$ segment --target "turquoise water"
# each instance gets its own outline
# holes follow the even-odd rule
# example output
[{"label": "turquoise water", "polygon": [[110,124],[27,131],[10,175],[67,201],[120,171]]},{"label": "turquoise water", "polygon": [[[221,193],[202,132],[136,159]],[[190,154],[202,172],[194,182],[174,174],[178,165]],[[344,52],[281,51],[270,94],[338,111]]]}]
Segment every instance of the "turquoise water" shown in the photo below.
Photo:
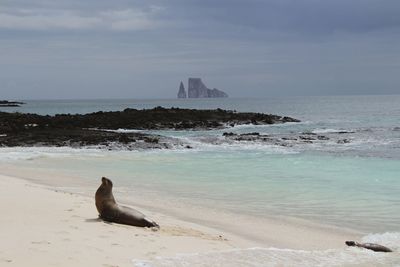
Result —
[{"label": "turquoise water", "polygon": [[[153,133],[175,137],[191,144],[192,150],[181,149],[146,151],[107,151],[92,149],[79,150],[58,148],[0,148],[0,160],[38,168],[57,170],[94,180],[104,175],[112,178],[118,186],[125,188],[127,195],[137,192],[171,198],[184,203],[260,217],[283,216],[306,219],[332,225],[343,226],[368,233],[382,233],[377,241],[396,247],[400,246],[400,96],[336,96],[332,97],[302,97],[266,99],[152,100],[31,101],[19,111],[44,114],[67,113],[82,113],[103,110],[121,110],[128,107],[135,108],[167,107],[174,106],[196,108],[220,108],[271,113],[299,118],[303,122],[280,125],[262,126],[247,125],[224,130],[208,131],[158,131]],[[313,133],[328,136],[328,141],[311,143],[295,143],[290,146],[282,146],[266,143],[227,142],[222,136],[223,131],[231,131],[239,133],[258,132],[274,137],[287,136],[296,136],[306,133]],[[328,252],[320,255],[304,255],[297,251],[286,252],[278,251],[251,250],[228,253],[232,259],[237,255],[253,258],[260,253],[266,257],[286,258],[293,254],[294,259],[309,256],[323,259],[331,255],[351,258],[355,256]],[[155,263],[147,266],[174,266],[183,259],[165,259],[162,263]],[[189,262],[201,259],[208,255],[199,255],[193,258],[183,260]],[[345,144],[338,144],[344,138],[350,141]]]},{"label": "turquoise water", "polygon": [[262,217],[279,216],[297,217],[334,225],[370,232],[398,231],[400,218],[400,184],[399,180],[400,165],[398,160],[363,157],[336,156],[313,153],[282,154],[276,151],[270,152],[249,150],[239,151],[234,149],[227,151],[211,151],[207,150],[186,152],[176,151],[148,152],[97,152],[69,155],[67,151],[60,155],[38,153],[38,157],[26,163],[43,169],[54,168],[63,170],[79,176],[95,178],[106,176],[112,178],[118,186],[128,188],[127,193],[146,192],[166,197],[170,196],[186,203]]}]

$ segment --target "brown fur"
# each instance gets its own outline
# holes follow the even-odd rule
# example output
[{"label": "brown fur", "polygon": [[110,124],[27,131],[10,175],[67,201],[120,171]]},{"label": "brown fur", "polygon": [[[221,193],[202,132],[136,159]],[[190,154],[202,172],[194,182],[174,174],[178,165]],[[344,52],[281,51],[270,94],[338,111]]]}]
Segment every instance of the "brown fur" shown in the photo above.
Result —
[{"label": "brown fur", "polygon": [[115,200],[112,192],[113,184],[111,180],[105,177],[101,179],[102,183],[96,192],[95,197],[95,201],[96,207],[100,215],[98,216],[103,220],[116,223],[129,225],[141,227],[159,227],[158,224],[146,218],[144,214],[134,209],[127,207],[118,205]]}]

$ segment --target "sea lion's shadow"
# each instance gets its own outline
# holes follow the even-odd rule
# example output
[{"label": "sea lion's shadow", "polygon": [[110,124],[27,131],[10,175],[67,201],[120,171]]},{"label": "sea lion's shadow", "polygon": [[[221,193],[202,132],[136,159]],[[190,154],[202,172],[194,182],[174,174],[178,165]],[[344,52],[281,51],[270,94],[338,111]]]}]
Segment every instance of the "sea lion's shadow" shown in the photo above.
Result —
[{"label": "sea lion's shadow", "polygon": [[91,223],[96,222],[100,222],[104,221],[100,218],[91,218],[89,219],[85,219],[85,222],[93,222]]},{"label": "sea lion's shadow", "polygon": [[99,218],[95,218],[85,219],[85,223],[86,222],[90,223],[101,222],[109,224],[112,224],[112,222],[109,222],[102,219],[98,217]]}]

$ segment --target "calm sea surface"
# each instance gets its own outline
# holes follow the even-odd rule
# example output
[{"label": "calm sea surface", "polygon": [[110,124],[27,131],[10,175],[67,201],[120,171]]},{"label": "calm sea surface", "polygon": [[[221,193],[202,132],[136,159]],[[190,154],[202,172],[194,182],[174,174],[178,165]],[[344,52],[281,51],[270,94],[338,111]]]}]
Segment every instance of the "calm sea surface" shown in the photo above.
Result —
[{"label": "calm sea surface", "polygon": [[[257,126],[251,125],[235,127],[227,130],[203,131],[157,131],[153,133],[176,137],[190,143],[193,149],[189,150],[180,149],[149,151],[116,151],[59,149],[51,148],[0,148],[0,160],[4,162],[21,162],[41,168],[61,169],[66,172],[80,173],[92,177],[109,176],[128,191],[139,191],[171,197],[187,203],[258,216],[284,216],[307,219],[327,224],[346,227],[369,233],[380,233],[380,238],[391,240],[393,246],[400,246],[400,96],[354,96],[298,97],[260,99],[206,99],[184,100],[102,100],[80,101],[28,101],[22,108],[0,108],[2,110],[46,114],[69,113],[83,113],[131,108],[144,109],[158,106],[207,109],[216,108],[269,113],[299,118],[303,122],[268,126]],[[288,135],[298,136],[307,132],[330,137],[326,142],[297,143],[287,147],[272,144],[256,143],[221,142],[223,131],[242,133],[257,132],[273,136]],[[259,253],[265,256],[280,252],[244,251],[240,258]],[[172,266],[166,260],[149,266]],[[169,259],[173,264],[182,263],[182,259]],[[309,255],[326,259],[327,255]],[[238,252],[232,252],[229,257],[233,259]]]}]

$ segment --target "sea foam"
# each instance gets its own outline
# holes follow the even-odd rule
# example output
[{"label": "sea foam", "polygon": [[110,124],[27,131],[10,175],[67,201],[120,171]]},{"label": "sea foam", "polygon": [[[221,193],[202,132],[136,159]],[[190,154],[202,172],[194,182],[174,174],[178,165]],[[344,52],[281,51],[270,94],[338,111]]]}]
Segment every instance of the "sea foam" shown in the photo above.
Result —
[{"label": "sea foam", "polygon": [[190,267],[216,266],[223,267],[244,267],[301,266],[326,267],[327,266],[400,266],[400,257],[398,253],[400,242],[400,233],[386,233],[382,234],[372,234],[364,237],[362,241],[370,241],[374,240],[379,241],[383,244],[389,245],[396,251],[393,253],[378,253],[368,250],[345,246],[341,249],[332,249],[317,251],[313,251],[273,248],[259,248],[237,249],[219,252],[185,254],[177,255],[173,257],[158,257],[152,260],[133,260],[133,266],[138,267],[173,267],[171,266]]}]

